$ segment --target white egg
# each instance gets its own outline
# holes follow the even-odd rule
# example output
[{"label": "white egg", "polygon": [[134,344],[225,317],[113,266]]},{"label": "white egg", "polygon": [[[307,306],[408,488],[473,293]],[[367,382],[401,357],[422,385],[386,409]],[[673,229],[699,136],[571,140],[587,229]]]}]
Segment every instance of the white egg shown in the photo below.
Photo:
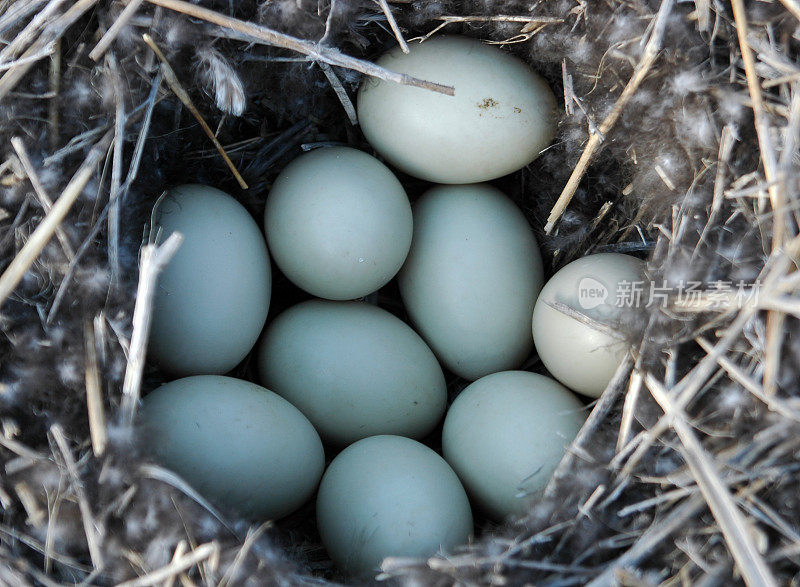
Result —
[{"label": "white egg", "polygon": [[154,213],[155,227],[165,238],[173,232],[180,232],[184,239],[178,251],[158,278],[158,286],[154,296],[152,324],[149,340],[149,355],[165,370],[180,375],[225,373],[237,365],[255,344],[266,320],[271,294],[271,271],[266,243],[258,225],[242,205],[222,191],[204,185],[183,185],[170,190],[159,203]]},{"label": "white egg", "polygon": [[377,434],[392,434],[420,438],[428,434],[440,420],[446,406],[446,386],[443,373],[434,355],[421,338],[407,325],[389,312],[363,302],[338,302],[323,300],[311,300],[292,307],[277,317],[266,329],[258,351],[258,362],[262,382],[296,406],[309,418],[326,442],[343,445]]},{"label": "white egg", "polygon": [[235,510],[242,515],[261,520],[281,518],[298,508],[312,496],[324,469],[324,451],[319,437],[310,422],[291,404],[274,393],[252,383],[223,376],[194,376],[177,380],[159,387],[144,398],[140,414],[145,434],[143,438],[164,465],[177,473],[204,496]]},{"label": "white egg", "polygon": [[551,374],[569,388],[591,397],[599,397],[624,359],[628,346],[615,329],[626,308],[633,302],[637,291],[643,295],[644,279],[644,263],[635,257],[614,253],[601,253],[587,256],[576,260],[559,270],[544,286],[535,307],[532,322],[532,331],[538,355]]},{"label": "white egg", "polygon": [[369,78],[364,81],[358,96],[358,118],[365,136],[372,146],[392,164],[413,176],[439,183],[458,184],[487,181],[513,172],[531,163],[555,136],[557,117],[555,97],[545,81],[522,61],[506,52],[468,37],[440,36],[412,45],[409,55],[402,53],[399,48],[392,49],[378,60],[377,64],[388,69],[454,87],[455,95],[449,96],[427,90]]},{"label": "white egg", "polygon": [[425,193],[414,205],[414,236],[408,258],[398,277],[401,294],[409,314],[417,329],[447,368],[464,378],[473,380],[487,374],[520,366],[534,346],[529,324],[543,277],[541,258],[533,232],[519,208],[499,190],[487,184],[460,186],[437,186]]},{"label": "white egg", "polygon": [[569,390],[548,377],[523,371],[507,371],[486,376],[471,384],[460,393],[448,411],[443,428],[442,446],[444,457],[456,472],[473,500],[496,521],[524,512],[531,499],[540,495],[568,446],[584,422],[583,406]]},{"label": "white egg", "polygon": [[409,249],[412,231],[411,207],[403,187],[387,167],[366,153],[348,147],[330,147],[309,152],[296,159],[277,178],[267,200],[265,214],[266,235],[270,250],[278,267],[296,285],[315,296],[337,300],[355,299],[376,291],[394,277],[404,261]]},{"label": "white egg", "polygon": [[428,557],[466,542],[473,531],[472,514],[467,496],[457,476],[444,460],[431,449],[413,440],[395,436],[374,436],[359,441],[345,449],[333,460],[321,481],[317,499],[317,523],[323,543],[334,562],[347,574],[365,576],[377,574],[382,560],[387,557]]}]

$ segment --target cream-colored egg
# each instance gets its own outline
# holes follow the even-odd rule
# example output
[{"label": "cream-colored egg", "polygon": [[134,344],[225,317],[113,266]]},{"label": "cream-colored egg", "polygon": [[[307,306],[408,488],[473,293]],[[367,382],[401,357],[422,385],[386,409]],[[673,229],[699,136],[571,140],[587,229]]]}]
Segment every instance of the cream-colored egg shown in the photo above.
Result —
[{"label": "cream-colored egg", "polygon": [[644,284],[644,263],[638,259],[628,255],[613,253],[601,253],[587,256],[576,260],[559,270],[544,286],[535,307],[532,322],[532,330],[537,353],[551,374],[569,388],[591,397],[599,397],[624,359],[628,346],[615,330],[625,309],[634,303],[637,290],[641,295]]},{"label": "cream-colored egg", "polygon": [[455,36],[440,36],[412,46],[409,54],[402,53],[399,48],[392,49],[377,61],[378,65],[430,81],[454,86],[455,96],[449,96],[427,90],[369,78],[364,81],[358,96],[358,118],[365,136],[372,146],[392,164],[411,175],[437,183],[460,184],[487,181],[513,172],[531,163],[555,136],[557,117],[555,97],[545,81],[522,61],[504,51],[471,38]]},{"label": "cream-colored egg", "polygon": [[159,203],[155,211],[155,228],[165,238],[174,232],[180,232],[184,239],[178,251],[159,277],[154,299],[152,324],[149,341],[149,355],[165,370],[180,375],[225,373],[237,365],[255,344],[266,320],[271,295],[271,274],[269,256],[264,238],[258,225],[242,205],[222,191],[204,185],[183,185],[170,190]]},{"label": "cream-colored egg", "polygon": [[298,407],[314,425],[326,442],[342,445],[376,434],[392,434],[420,438],[429,433],[442,417],[446,402],[446,386],[442,371],[434,355],[422,339],[407,325],[389,312],[364,302],[338,302],[323,300],[311,300],[292,307],[277,317],[266,329],[258,351],[258,362],[262,383]]},{"label": "cream-colored egg", "polygon": [[520,366],[533,348],[529,322],[543,278],[541,258],[533,232],[519,208],[496,188],[486,184],[433,187],[414,204],[414,234],[410,254],[398,277],[401,294],[409,314],[418,330],[447,368],[464,378],[473,380],[487,374]]},{"label": "cream-colored egg", "polygon": [[320,438],[309,421],[288,402],[274,393],[252,383],[224,376],[195,376],[177,380],[159,387],[144,398],[140,414],[144,432],[143,438],[163,464],[177,473],[203,495],[248,517],[261,520],[281,518],[298,508],[312,496],[324,469],[324,453]]},{"label": "cream-colored egg", "polygon": [[496,521],[523,512],[531,499],[540,495],[568,446],[584,422],[583,406],[572,393],[554,380],[541,375],[520,371],[507,371],[486,376],[471,384],[460,393],[448,411],[443,428],[442,446],[444,457],[456,472],[473,500]]},{"label": "cream-colored egg", "polygon": [[472,514],[467,496],[457,476],[442,458],[429,448],[413,440],[395,436],[373,436],[351,445],[334,459],[322,479],[317,498],[317,523],[323,543],[334,562],[347,574],[366,576],[377,574],[382,560],[387,557],[428,557],[466,542],[473,531]]},{"label": "cream-colored egg", "polygon": [[274,260],[283,273],[296,285],[315,296],[336,300],[356,299],[376,291],[394,277],[404,261],[409,249],[412,231],[411,207],[403,187],[388,168],[370,155],[348,147],[331,147],[312,151],[297,158],[277,178],[267,200],[265,212],[265,223],[267,239]]}]

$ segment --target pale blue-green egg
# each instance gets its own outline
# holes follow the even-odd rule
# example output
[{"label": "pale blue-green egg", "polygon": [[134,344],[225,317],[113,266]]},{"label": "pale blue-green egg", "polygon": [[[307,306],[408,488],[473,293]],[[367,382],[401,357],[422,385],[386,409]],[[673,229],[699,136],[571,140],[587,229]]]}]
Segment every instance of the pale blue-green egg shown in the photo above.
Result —
[{"label": "pale blue-green egg", "polygon": [[140,414],[144,432],[143,439],[164,466],[174,471],[204,496],[245,516],[259,520],[280,518],[297,509],[310,498],[316,488],[324,468],[324,452],[319,436],[309,421],[291,404],[276,394],[250,382],[222,376],[192,376],[168,383],[153,391],[144,398]]},{"label": "pale blue-green egg", "polygon": [[292,307],[277,317],[266,329],[257,354],[261,381],[298,407],[315,426],[324,440],[333,444],[345,445],[365,437],[380,434],[392,434],[420,438],[429,433],[442,417],[446,402],[446,386],[443,373],[432,351],[412,328],[389,312],[364,302],[337,302],[326,300],[311,300]]},{"label": "pale blue-green egg", "polygon": [[159,202],[154,212],[155,229],[164,239],[174,232],[182,233],[184,239],[176,254],[159,276],[153,303],[152,323],[149,341],[149,354],[164,370],[178,375],[223,374],[237,365],[255,344],[266,320],[271,294],[271,269],[266,243],[258,225],[245,208],[229,195],[217,189],[201,185],[184,185],[171,189]]},{"label": "pale blue-green egg", "polygon": [[457,476],[444,460],[431,449],[411,439],[384,435],[360,440],[347,448],[334,459],[322,479],[317,498],[317,523],[323,543],[334,562],[348,574],[366,576],[377,574],[384,557],[428,557],[442,551],[446,552],[467,541],[473,530],[473,520],[468,498]]},{"label": "pale blue-green egg", "polygon": [[490,373],[519,367],[533,349],[533,339],[529,325],[535,302],[543,281],[542,260],[533,232],[521,210],[499,190],[486,183],[458,186],[437,186],[425,193],[414,205],[414,232],[411,250],[398,278],[401,295],[412,321],[419,332],[446,367],[462,377],[473,380]]},{"label": "pale blue-green egg", "polygon": [[523,513],[532,499],[540,495],[554,470],[585,420],[583,406],[570,391],[551,378],[523,371],[506,371],[485,376],[465,388],[454,401],[445,419],[442,440],[443,455],[456,472],[476,504],[497,522],[509,516]]},{"label": "pale blue-green egg", "polygon": [[268,196],[265,211],[265,228],[270,250],[278,267],[297,286],[318,297],[336,300],[348,300],[365,296],[381,288],[396,274],[406,257],[411,242],[412,220],[410,204],[402,185],[385,165],[366,153],[347,147],[331,147],[314,150],[298,157],[278,176]]}]

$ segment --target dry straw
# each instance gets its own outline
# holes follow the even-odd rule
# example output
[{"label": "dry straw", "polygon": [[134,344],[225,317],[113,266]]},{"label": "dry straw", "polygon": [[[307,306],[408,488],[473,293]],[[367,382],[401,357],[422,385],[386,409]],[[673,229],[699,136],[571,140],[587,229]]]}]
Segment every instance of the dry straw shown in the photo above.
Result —
[{"label": "dry straw", "polygon": [[483,522],[474,543],[430,560],[386,559],[381,577],[409,584],[542,585],[784,585],[800,579],[800,295],[800,200],[800,4],[795,1],[574,0],[362,1],[256,0],[0,0],[0,254],[3,263],[0,278],[0,506],[0,583],[57,585],[324,584],[342,579],[324,554],[307,511],[274,524],[253,525],[215,507],[177,476],[153,464],[140,447],[135,413],[140,397],[165,377],[146,363],[147,334],[158,273],[179,245],[180,236],[149,242],[150,211],[158,195],[176,182],[201,181],[228,189],[257,216],[276,172],[308,145],[344,142],[363,148],[352,99],[363,75],[447,94],[454,88],[379,68],[373,61],[389,45],[412,51],[415,43],[439,34],[463,33],[505,46],[540,70],[565,98],[557,140],[530,166],[502,183],[528,214],[553,269],[590,252],[631,252],[647,257],[652,298],[619,326],[631,350],[545,489],[524,517],[496,527]]}]

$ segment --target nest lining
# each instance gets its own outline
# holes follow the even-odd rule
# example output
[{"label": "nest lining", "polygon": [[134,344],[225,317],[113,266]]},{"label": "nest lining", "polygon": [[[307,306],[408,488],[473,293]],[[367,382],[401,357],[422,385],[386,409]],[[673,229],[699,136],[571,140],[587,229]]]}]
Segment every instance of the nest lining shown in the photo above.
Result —
[{"label": "nest lining", "polygon": [[[800,532],[797,335],[798,132],[800,128],[797,3],[615,0],[396,2],[280,0],[205,0],[195,5],[165,1],[7,0],[0,2],[0,145],[0,245],[2,249],[0,369],[1,477],[0,580],[9,584],[202,582],[294,585],[338,580],[301,513],[278,524],[255,527],[206,503],[178,478],[157,466],[139,448],[134,416],[137,397],[164,380],[162,374],[143,363],[148,293],[170,247],[148,245],[146,229],[153,204],[164,188],[191,180],[231,192],[258,218],[272,179],[288,161],[312,144],[342,143],[369,149],[351,120],[354,91],[373,60],[389,46],[430,34],[461,33],[500,43],[545,75],[565,104],[556,141],[531,167],[497,182],[528,214],[552,271],[587,252],[616,251],[646,255],[652,283],[674,289],[693,281],[704,291],[719,283],[761,285],[747,304],[706,291],[692,304],[671,297],[669,304],[640,308],[626,326],[632,354],[604,394],[539,502],[521,520],[484,530],[474,544],[444,559],[385,561],[385,575],[407,584],[732,584],[770,585],[797,582]],[[554,205],[563,194],[572,197],[552,226],[545,226]],[[232,163],[226,164],[197,119],[205,120]],[[294,294],[273,301],[272,316],[300,298]],[[412,197],[426,186],[403,177]],[[303,41],[291,51],[278,33]],[[381,292],[381,304],[393,305],[392,288]],[[252,378],[247,360],[233,375]],[[161,59],[143,39],[145,33],[163,54]]]}]

